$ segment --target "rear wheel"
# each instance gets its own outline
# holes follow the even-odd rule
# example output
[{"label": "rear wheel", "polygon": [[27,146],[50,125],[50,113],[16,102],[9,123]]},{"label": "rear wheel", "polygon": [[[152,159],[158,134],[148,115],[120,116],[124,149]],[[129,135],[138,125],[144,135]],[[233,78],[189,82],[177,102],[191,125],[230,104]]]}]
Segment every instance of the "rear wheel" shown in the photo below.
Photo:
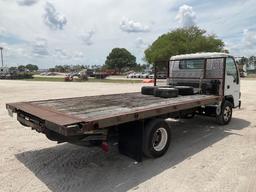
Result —
[{"label": "rear wheel", "polygon": [[221,108],[221,112],[218,116],[217,114],[217,122],[221,125],[225,125],[229,123],[231,121],[232,117],[232,107],[233,107],[232,103],[228,101],[224,101]]},{"label": "rear wheel", "polygon": [[167,123],[162,119],[157,119],[150,121],[146,126],[144,131],[143,144],[143,152],[145,156],[150,157],[156,158],[161,156],[165,154],[168,149],[170,143],[171,137],[171,132]]}]

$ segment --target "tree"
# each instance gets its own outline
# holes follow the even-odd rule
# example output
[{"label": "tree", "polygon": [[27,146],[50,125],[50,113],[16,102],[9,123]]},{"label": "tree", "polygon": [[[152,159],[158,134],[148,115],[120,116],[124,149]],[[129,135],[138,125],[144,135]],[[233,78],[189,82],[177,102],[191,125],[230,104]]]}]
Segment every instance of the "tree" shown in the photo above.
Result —
[{"label": "tree", "polygon": [[48,71],[51,72],[55,72],[55,68],[49,68]]},{"label": "tree", "polygon": [[249,60],[247,57],[241,57],[238,61],[239,66],[240,65],[244,65],[248,64]]},{"label": "tree", "polygon": [[13,74],[17,73],[18,70],[17,67],[10,67],[9,70],[10,73]]},{"label": "tree", "polygon": [[[64,70],[63,72],[71,72],[71,67],[69,65],[65,65],[63,66]],[[62,72],[62,71],[61,70],[61,72]]]},{"label": "tree", "polygon": [[119,73],[124,69],[127,68],[131,67],[135,67],[136,65],[136,57],[132,55],[129,51],[124,48],[114,48],[107,57],[105,63],[106,67],[110,69],[117,69]]},{"label": "tree", "polygon": [[141,72],[145,71],[148,67],[148,65],[146,64],[137,64],[136,66],[131,68],[133,70],[137,72]]},{"label": "tree", "polygon": [[249,56],[248,62],[254,64],[256,63],[256,56],[251,56],[250,58]]},{"label": "tree", "polygon": [[24,67],[27,69],[31,72],[36,71],[38,70],[38,66],[36,65],[30,64],[28,64]]},{"label": "tree", "polygon": [[78,72],[86,68],[82,65],[75,65],[71,67],[71,71],[74,72]]},{"label": "tree", "polygon": [[19,65],[18,67],[18,71],[21,72],[25,72],[26,68],[24,65]]},{"label": "tree", "polygon": [[61,65],[56,65],[55,68],[55,72],[59,72],[64,73],[65,71],[64,67]]},{"label": "tree", "polygon": [[186,54],[200,52],[217,52],[224,51],[224,42],[216,37],[215,35],[207,35],[205,30],[200,29],[196,26],[191,26],[193,27],[179,28],[166,34],[161,35],[149,48],[145,50],[145,59],[148,63],[152,64],[161,61],[165,61],[169,60],[171,56],[182,54]]}]

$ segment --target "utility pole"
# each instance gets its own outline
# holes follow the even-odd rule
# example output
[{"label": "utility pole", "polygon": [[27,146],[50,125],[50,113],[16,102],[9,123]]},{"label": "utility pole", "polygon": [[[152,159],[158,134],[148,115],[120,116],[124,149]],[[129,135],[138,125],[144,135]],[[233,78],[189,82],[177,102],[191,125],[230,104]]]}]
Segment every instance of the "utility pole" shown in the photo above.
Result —
[{"label": "utility pole", "polygon": [[3,62],[3,47],[0,47],[1,53],[1,59],[2,67],[4,67]]}]

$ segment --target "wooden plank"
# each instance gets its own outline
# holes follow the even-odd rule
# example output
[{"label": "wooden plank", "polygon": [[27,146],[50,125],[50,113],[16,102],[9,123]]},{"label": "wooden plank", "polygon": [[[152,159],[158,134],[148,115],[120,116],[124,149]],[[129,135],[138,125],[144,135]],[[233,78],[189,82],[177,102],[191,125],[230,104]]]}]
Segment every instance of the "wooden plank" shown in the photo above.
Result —
[{"label": "wooden plank", "polygon": [[39,118],[56,124],[61,126],[83,122],[87,127],[96,124],[98,128],[102,128],[132,121],[146,118],[193,107],[199,106],[203,104],[212,104],[217,102],[220,97],[218,96],[206,95],[202,95],[180,96],[176,98],[170,98],[166,99],[152,96],[144,95],[137,93],[127,93],[123,94],[119,94],[99,96],[92,96],[73,98],[50,100],[26,102],[9,104],[10,106],[28,113]]},{"label": "wooden plank", "polygon": [[55,105],[44,103],[32,102],[40,106],[47,106],[59,111],[75,114],[87,114],[93,112],[104,111],[104,110],[108,111],[112,108],[132,108],[141,107],[149,105],[156,103],[168,101],[167,102],[166,104],[178,102],[180,100],[185,101],[188,99],[192,99],[192,101],[194,97],[198,98],[203,96],[195,95],[197,96],[176,97],[178,98],[165,99],[151,96],[147,96],[136,93],[132,93],[134,94],[126,94],[114,95],[98,97],[97,96],[93,97],[84,97],[82,101],[80,97],[78,102],[75,100],[65,99],[59,100],[61,101],[56,101]]}]

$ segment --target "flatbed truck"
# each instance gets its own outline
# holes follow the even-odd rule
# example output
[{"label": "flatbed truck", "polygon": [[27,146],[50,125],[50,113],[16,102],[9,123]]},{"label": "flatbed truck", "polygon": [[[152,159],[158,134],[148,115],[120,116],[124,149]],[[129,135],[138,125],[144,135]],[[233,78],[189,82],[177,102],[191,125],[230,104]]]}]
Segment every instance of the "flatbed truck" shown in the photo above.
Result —
[{"label": "flatbed truck", "polygon": [[17,120],[26,127],[30,127],[35,130],[46,135],[48,139],[59,142],[57,143],[67,142],[80,145],[91,146],[100,146],[107,152],[110,143],[117,142],[120,153],[128,156],[138,161],[142,161],[144,156],[149,157],[156,158],[165,154],[171,141],[171,130],[169,126],[166,122],[166,118],[191,118],[195,115],[204,115],[216,117],[218,123],[224,125],[228,124],[232,117],[232,109],[241,105],[240,96],[240,82],[238,69],[233,57],[224,53],[200,53],[194,54],[180,55],[171,57],[168,66],[168,74],[167,85],[172,87],[179,86],[192,86],[195,94],[179,96],[174,98],[163,98],[150,95],[144,95],[139,92],[107,95],[78,97],[72,98],[55,99],[36,101],[9,103],[5,105],[10,115],[17,112]]}]

